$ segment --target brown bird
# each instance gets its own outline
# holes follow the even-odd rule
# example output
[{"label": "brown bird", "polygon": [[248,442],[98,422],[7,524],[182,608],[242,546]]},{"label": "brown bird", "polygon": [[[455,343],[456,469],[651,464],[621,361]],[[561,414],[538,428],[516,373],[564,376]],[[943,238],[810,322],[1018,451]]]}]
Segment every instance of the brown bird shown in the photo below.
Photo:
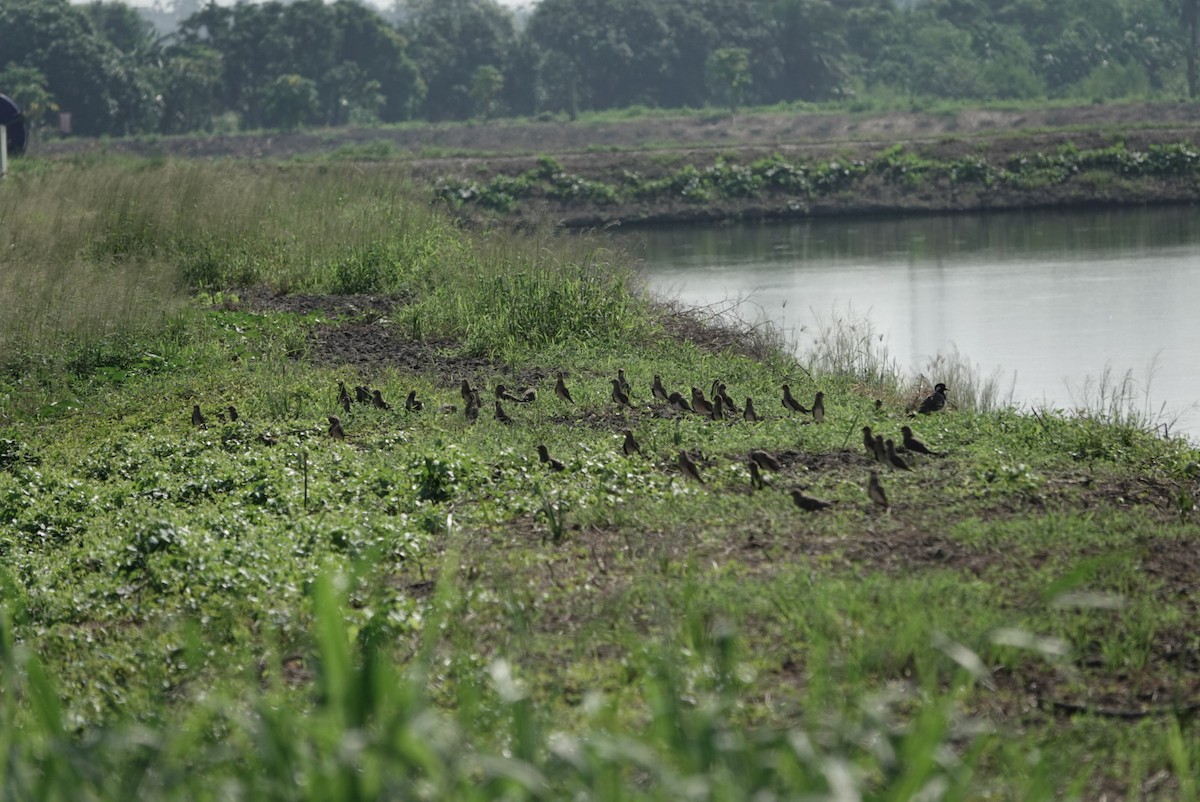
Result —
[{"label": "brown bird", "polygon": [[712,411],[712,405],[706,400],[701,389],[692,386],[691,391],[692,395],[691,404],[693,411],[697,414],[707,417],[711,417]]},{"label": "brown bird", "polygon": [[622,389],[620,379],[611,379],[612,388],[611,397],[613,402],[621,406],[633,407],[626,392]]},{"label": "brown bird", "polygon": [[867,487],[868,495],[877,507],[887,510],[889,505],[886,495],[877,475],[876,471],[871,471]]},{"label": "brown bird", "polygon": [[696,481],[701,484],[705,484],[704,480],[701,476],[697,467],[690,457],[685,451],[680,451],[678,458],[678,462],[681,472],[688,478]]},{"label": "brown bird", "polygon": [[724,419],[724,404],[722,396],[716,395],[711,405],[711,409],[710,416],[712,420],[719,421]]},{"label": "brown bird", "polygon": [[338,380],[338,401],[339,405],[345,406],[345,402],[349,402],[350,397],[345,385],[344,381]]},{"label": "brown bird", "polygon": [[679,392],[672,392],[669,397],[669,403],[674,409],[685,412],[693,412],[692,408]]},{"label": "brown bird", "polygon": [[536,400],[537,394],[535,388],[525,388],[519,392],[516,401],[519,403],[530,403]]},{"label": "brown bird", "polygon": [[947,401],[946,398],[947,386],[943,383],[939,383],[935,385],[934,392],[925,399],[917,410],[917,414],[929,414],[933,412],[939,411],[945,407]]},{"label": "brown bird", "polygon": [[721,383],[718,388],[718,394],[722,401],[725,409],[732,415],[736,415],[741,414],[741,409],[738,408],[727,392],[727,388],[725,384]]},{"label": "brown bird", "polygon": [[887,463],[892,469],[896,469],[909,471],[912,469],[907,462],[895,452],[894,440],[888,439],[885,444]]},{"label": "brown bird", "polygon": [[557,375],[555,390],[556,396],[561,400],[574,403],[573,399],[565,383],[564,373],[560,371]]},{"label": "brown bird", "polygon": [[348,414],[351,408],[351,400],[348,394],[340,396],[340,403],[344,412]]},{"label": "brown bird", "polygon": [[881,435],[876,435],[873,444],[873,450],[876,461],[882,464],[887,464],[886,449],[883,436]]},{"label": "brown bird", "polygon": [[191,418],[192,424],[197,427],[204,429],[206,428],[206,420],[200,409],[198,404],[193,406]]},{"label": "brown bird", "polygon": [[901,430],[903,437],[903,445],[905,449],[916,453],[920,453],[932,456],[943,456],[942,452],[937,452],[932,450],[925,444],[915,436],[912,430],[909,426],[903,426]]},{"label": "brown bird", "polygon": [[626,456],[630,456],[635,453],[644,456],[630,429],[624,430],[623,452]]},{"label": "brown bird", "polygon": [[227,406],[229,417],[230,422],[237,422],[239,418],[239,414],[235,406],[231,405]]},{"label": "brown bird", "polygon": [[752,398],[748,396],[743,411],[743,417],[746,422],[758,422],[760,419],[753,406]]},{"label": "brown bird", "polygon": [[802,414],[807,414],[811,411],[802,405],[792,396],[789,384],[782,385],[783,392],[782,405],[791,412],[798,412]]},{"label": "brown bird", "polygon": [[355,400],[359,403],[367,404],[372,403],[372,395],[369,389],[365,386],[355,386]]},{"label": "brown bird", "polygon": [[832,502],[805,495],[800,489],[792,489],[791,496],[797,507],[806,512],[817,512],[833,506]]},{"label": "brown bird", "polygon": [[750,476],[751,490],[757,490],[765,488],[765,481],[760,471],[758,463],[753,460],[749,460],[747,464]]},{"label": "brown bird", "polygon": [[871,458],[875,458],[874,436],[872,432],[871,427],[868,425],[862,427],[863,441],[864,448],[865,448]]},{"label": "brown bird", "polygon": [[883,404],[882,399],[877,398],[874,402],[874,410],[877,414],[881,409]]},{"label": "brown bird", "polygon": [[547,465],[553,471],[558,472],[564,470],[564,466],[562,462],[550,456],[547,448],[544,444],[540,444],[536,447],[538,452],[540,462]]},{"label": "brown bird", "polygon": [[480,404],[471,402],[476,400],[472,394],[471,399],[464,405],[464,414],[468,423],[475,423],[478,417],[480,409]]},{"label": "brown bird", "polygon": [[499,399],[495,400],[495,418],[502,423],[507,424],[512,424],[513,420],[507,415],[503,408]]},{"label": "brown bird", "polygon": [[519,402],[520,400],[517,396],[508,391],[507,387],[503,384],[497,384],[495,390],[495,395],[497,399],[507,400],[514,402]]},{"label": "brown bird", "polygon": [[823,422],[825,413],[824,402],[824,392],[818,391],[815,396],[811,410],[814,422],[819,423]]},{"label": "brown bird", "polygon": [[328,418],[330,425],[328,432],[329,436],[336,440],[343,440],[345,437],[340,418],[336,416],[328,416]]},{"label": "brown bird", "polygon": [[669,401],[669,395],[662,384],[661,375],[655,374],[653,378],[652,389],[652,394],[654,398],[663,401]]},{"label": "brown bird", "polygon": [[423,402],[417,399],[415,390],[411,390],[408,395],[405,402],[405,409],[408,411],[419,411],[423,409]]},{"label": "brown bird", "polygon": [[372,390],[372,402],[375,408],[379,409],[388,410],[392,409],[391,405],[383,399],[380,390]]},{"label": "brown bird", "polygon": [[765,450],[756,449],[749,452],[750,459],[761,467],[761,468],[777,472],[782,470],[782,466],[778,459]]},{"label": "brown bird", "polygon": [[467,379],[463,379],[460,386],[460,394],[463,400],[464,404],[469,404],[474,393]]},{"label": "brown bird", "polygon": [[632,396],[630,385],[626,378],[625,373],[623,369],[618,369],[618,383],[619,381],[621,391],[628,396]]}]

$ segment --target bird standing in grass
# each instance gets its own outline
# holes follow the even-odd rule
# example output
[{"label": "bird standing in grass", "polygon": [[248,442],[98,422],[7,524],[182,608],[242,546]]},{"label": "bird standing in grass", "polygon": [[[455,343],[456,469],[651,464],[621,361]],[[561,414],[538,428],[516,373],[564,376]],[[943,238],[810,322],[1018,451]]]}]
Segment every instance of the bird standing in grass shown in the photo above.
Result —
[{"label": "bird standing in grass", "polygon": [[419,411],[423,409],[423,402],[417,399],[415,390],[411,390],[408,395],[405,402],[405,409],[408,411]]},{"label": "bird standing in grass", "polygon": [[464,406],[464,414],[468,423],[475,423],[478,418],[480,407],[478,400],[472,396]]},{"label": "bird standing in grass", "polygon": [[748,396],[743,411],[743,417],[746,422],[758,422],[760,419],[754,408],[752,398]]},{"label": "bird standing in grass", "polygon": [[692,412],[693,410],[681,393],[677,392],[671,392],[669,398],[669,404],[676,410],[684,412]]},{"label": "bird standing in grass", "polygon": [[712,404],[704,398],[703,390],[692,386],[691,391],[692,395],[691,404],[693,411],[697,414],[707,417],[711,417],[712,411]]},{"label": "bird standing in grass", "polygon": [[339,417],[335,416],[327,416],[330,423],[328,431],[329,436],[335,440],[344,440],[345,434]]},{"label": "bird standing in grass", "polygon": [[561,400],[571,403],[575,403],[568,389],[565,384],[565,378],[564,373],[560,371],[557,375],[555,390],[556,396]]},{"label": "bird standing in grass", "polygon": [[947,387],[944,383],[937,383],[932,394],[925,398],[917,410],[917,414],[928,414],[942,410],[945,406],[947,401],[946,397]]},{"label": "bird standing in grass", "polygon": [[719,421],[724,419],[724,404],[722,396],[716,395],[711,405],[711,409],[710,416],[712,420]]},{"label": "bird standing in grass", "polygon": [[562,462],[550,456],[547,448],[543,443],[536,446],[538,452],[540,462],[547,465],[552,471],[559,472],[565,469]]},{"label": "bird standing in grass", "polygon": [[351,407],[351,400],[348,394],[345,394],[340,397],[339,401],[344,413],[349,414]]},{"label": "bird standing in grass", "polygon": [[763,469],[778,472],[782,470],[782,466],[778,459],[767,451],[759,449],[749,451],[749,458]]},{"label": "bird standing in grass", "polygon": [[200,406],[197,404],[193,406],[191,418],[192,424],[197,427],[204,429],[206,428],[206,420],[201,411]]},{"label": "bird standing in grass", "polygon": [[870,426],[868,425],[862,427],[863,439],[863,444],[870,458],[875,458],[874,436]]},{"label": "bird standing in grass", "polygon": [[911,467],[905,460],[896,453],[893,439],[888,439],[885,443],[885,449],[887,460],[887,464],[893,469],[910,471]]},{"label": "bird standing in grass", "polygon": [[611,379],[612,388],[611,397],[614,403],[620,406],[633,407],[626,392],[622,389],[620,379]]},{"label": "bird standing in grass", "polygon": [[474,393],[467,379],[463,379],[460,386],[460,395],[464,403],[469,405],[471,403]]},{"label": "bird standing in grass", "polygon": [[882,464],[887,464],[886,449],[883,435],[876,435],[874,440],[873,447],[874,454],[876,461]]},{"label": "bird standing in grass", "polygon": [[626,378],[625,373],[623,369],[618,369],[618,376],[617,380],[619,383],[621,391],[627,396],[631,396],[632,394],[630,385]]},{"label": "bird standing in grass", "polygon": [[825,414],[824,400],[824,392],[818,391],[815,396],[811,410],[814,422],[819,423],[823,422]]},{"label": "bird standing in grass", "polygon": [[511,393],[504,384],[497,384],[495,390],[495,395],[497,399],[500,399],[515,402],[520,402],[519,398]]},{"label": "bird standing in grass", "polygon": [[661,376],[656,373],[653,378],[652,391],[652,396],[656,399],[662,401],[669,401],[669,395],[662,383]]},{"label": "bird standing in grass", "polygon": [[644,456],[639,446],[630,429],[624,430],[624,439],[622,447],[623,452],[626,456],[630,456],[635,453]]},{"label": "bird standing in grass", "polygon": [[680,451],[678,458],[678,463],[682,473],[688,478],[693,480],[701,484],[705,484],[704,480],[701,476],[699,470],[686,451]]},{"label": "bird standing in grass", "polygon": [[535,388],[525,388],[520,393],[516,399],[518,403],[530,403],[536,400],[537,394]]},{"label": "bird standing in grass", "polygon": [[345,385],[344,381],[338,380],[338,404],[344,407],[348,405],[350,397]]},{"label": "bird standing in grass", "polygon": [[937,452],[932,450],[925,444],[915,436],[911,428],[907,426],[903,426],[901,430],[903,437],[903,445],[905,449],[915,453],[920,453],[932,456],[942,456],[942,452]]},{"label": "bird standing in grass", "polygon": [[875,471],[871,471],[867,487],[868,496],[874,503],[878,507],[887,510],[889,505],[884,489]]},{"label": "bird standing in grass", "polygon": [[808,496],[799,489],[792,489],[791,496],[795,505],[805,512],[817,512],[828,508],[832,506],[832,502],[827,501],[814,497]]},{"label": "bird standing in grass", "polygon": [[765,482],[760,471],[758,463],[751,459],[746,462],[750,477],[751,491],[765,488]]},{"label": "bird standing in grass", "polygon": [[227,406],[229,417],[230,422],[237,422],[239,418],[239,413],[235,406],[231,405]]},{"label": "bird standing in grass", "polygon": [[802,414],[807,414],[811,411],[802,405],[792,396],[789,384],[784,384],[782,387],[783,392],[782,405],[791,412],[798,412]]},{"label": "bird standing in grass", "polygon": [[372,403],[372,392],[365,386],[355,386],[355,400],[359,403],[367,404]]},{"label": "bird standing in grass", "polygon": [[495,418],[502,423],[507,424],[512,424],[513,421],[503,408],[499,399],[496,399],[494,403],[495,414]]},{"label": "bird standing in grass", "polygon": [[385,410],[391,410],[392,406],[382,398],[381,391],[379,390],[372,390],[372,402],[375,408]]}]

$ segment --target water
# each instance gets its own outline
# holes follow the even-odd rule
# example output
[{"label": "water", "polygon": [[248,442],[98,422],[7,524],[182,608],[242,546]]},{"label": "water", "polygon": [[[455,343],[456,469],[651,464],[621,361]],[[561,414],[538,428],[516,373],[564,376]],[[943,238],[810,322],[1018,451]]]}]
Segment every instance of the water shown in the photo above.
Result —
[{"label": "water", "polygon": [[1110,370],[1119,377],[1131,369],[1139,388],[1139,409],[1176,421],[1174,431],[1200,432],[1200,210],[1186,206],[1075,212],[1039,212],[876,220],[833,220],[645,230],[631,235],[649,284],[661,294],[695,305],[721,305],[740,300],[742,317],[767,317],[804,347],[807,335],[823,320],[849,316],[868,319],[902,369],[917,374],[936,355],[957,350],[986,375],[1001,371],[1018,404],[1072,407],[1084,401],[1083,385]]}]

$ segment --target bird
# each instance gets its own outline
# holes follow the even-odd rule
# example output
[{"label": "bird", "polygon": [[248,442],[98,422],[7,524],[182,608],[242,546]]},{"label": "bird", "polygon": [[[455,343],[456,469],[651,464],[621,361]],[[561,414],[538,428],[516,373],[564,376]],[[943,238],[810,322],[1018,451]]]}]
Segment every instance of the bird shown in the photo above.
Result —
[{"label": "bird", "polygon": [[626,456],[630,456],[635,453],[643,455],[639,445],[632,434],[630,429],[624,430],[623,452]]},{"label": "bird", "polygon": [[715,421],[719,421],[724,419],[724,405],[722,396],[716,395],[711,405],[710,418]]},{"label": "bird", "polygon": [[693,411],[706,417],[711,417],[712,411],[712,404],[706,400],[701,389],[692,386],[691,391],[692,395],[691,404]]},{"label": "bird", "polygon": [[902,470],[909,471],[912,469],[905,460],[896,453],[893,439],[887,439],[885,444],[887,463],[891,468]]},{"label": "bird", "polygon": [[564,470],[564,466],[562,462],[550,456],[547,448],[543,443],[536,446],[538,452],[540,462],[548,465],[551,470],[557,472]]},{"label": "bird", "polygon": [[438,412],[442,414],[449,414],[453,413],[457,411],[457,406],[453,404],[443,404],[438,407]]},{"label": "bird", "polygon": [[345,406],[344,401],[349,401],[350,399],[349,394],[346,388],[344,381],[338,380],[338,404]]},{"label": "bird", "polygon": [[355,400],[359,403],[367,404],[372,402],[372,395],[369,389],[365,386],[355,386]]},{"label": "bird", "polygon": [[656,373],[653,378],[652,389],[652,394],[654,398],[663,401],[669,401],[669,396],[662,383],[661,376]]},{"label": "bird", "polygon": [[191,418],[192,424],[197,427],[204,429],[206,428],[206,420],[200,409],[200,406],[197,404],[193,406]]},{"label": "bird", "polygon": [[623,369],[618,369],[618,381],[620,385],[620,389],[628,396],[632,395],[630,385],[626,378],[625,373]]},{"label": "bird", "polygon": [[824,402],[824,392],[818,391],[815,396],[811,410],[814,422],[819,423],[823,422],[825,413]]},{"label": "bird", "polygon": [[782,466],[778,459],[765,450],[756,449],[749,452],[749,458],[763,469],[771,470],[777,472],[782,470]]},{"label": "bird", "polygon": [[423,409],[424,404],[416,398],[416,390],[411,390],[408,395],[405,402],[405,409],[408,411],[419,411]]},{"label": "bird", "polygon": [[474,393],[467,379],[463,379],[460,386],[460,394],[465,404],[469,404]]},{"label": "bird", "polygon": [[502,423],[507,424],[512,424],[513,420],[507,414],[504,410],[499,399],[494,401],[495,407],[495,418]]},{"label": "bird", "polygon": [[929,414],[933,412],[939,411],[945,407],[946,403],[946,393],[948,389],[944,383],[937,383],[932,394],[925,398],[917,410],[917,414]]},{"label": "bird", "polygon": [[478,417],[480,409],[480,405],[472,402],[478,400],[472,395],[470,400],[464,405],[464,414],[468,423],[475,423]]},{"label": "bird", "polygon": [[908,426],[903,426],[901,430],[903,437],[903,444],[904,448],[910,451],[935,456],[942,456],[942,452],[937,452],[932,450],[914,435],[912,429]]},{"label": "bird", "polygon": [[343,411],[348,414],[351,408],[351,400],[348,394],[343,394],[345,395],[340,396],[339,402],[342,407]]},{"label": "bird", "polygon": [[520,402],[519,398],[511,393],[504,384],[497,384],[495,390],[495,395],[497,399],[507,400],[514,402]]},{"label": "bird", "polygon": [[721,399],[725,408],[733,415],[741,414],[741,410],[736,405],[728,394],[726,385],[722,382],[718,388],[718,395]]},{"label": "bird", "polygon": [[536,400],[537,394],[535,388],[524,388],[516,398],[517,403],[530,403]]},{"label": "bird", "polygon": [[619,379],[611,379],[613,389],[611,395],[612,401],[620,406],[632,407],[627,393],[623,390]]},{"label": "bird", "polygon": [[263,432],[259,434],[258,438],[261,443],[267,446],[273,446],[277,444],[277,440],[268,432]]},{"label": "bird", "polygon": [[863,440],[864,447],[871,458],[875,458],[874,436],[869,425],[864,425],[862,428]]},{"label": "bird", "polygon": [[575,403],[565,383],[564,373],[560,371],[557,375],[555,390],[556,396],[561,400],[571,403]]},{"label": "bird", "polygon": [[239,414],[235,406],[230,405],[226,408],[229,415],[230,422],[237,422],[239,418]]},{"label": "bird", "polygon": [[382,398],[381,391],[377,389],[372,391],[372,403],[376,409],[390,410],[392,406]]},{"label": "bird", "polygon": [[886,495],[877,475],[876,471],[871,471],[867,487],[868,495],[875,505],[885,510],[888,509],[889,505]]},{"label": "bird", "polygon": [[343,440],[345,437],[340,418],[336,416],[328,416],[328,418],[330,425],[328,432],[329,436],[336,440]]},{"label": "bird", "polygon": [[671,392],[669,398],[669,402],[674,409],[685,412],[692,412],[693,410],[681,393],[677,392]]},{"label": "bird", "polygon": [[752,398],[748,396],[743,411],[743,417],[746,422],[758,422],[760,419],[753,406]]},{"label": "bird", "polygon": [[699,472],[698,468],[688,455],[686,451],[680,451],[678,458],[678,464],[683,474],[687,477],[696,481],[701,484],[705,483]]},{"label": "bird", "polygon": [[751,459],[747,463],[747,467],[749,471],[751,487],[752,490],[757,490],[765,487],[765,482],[760,471],[758,463]]},{"label": "bird", "polygon": [[883,436],[881,435],[876,435],[873,444],[873,451],[876,461],[882,464],[887,464],[886,449]]},{"label": "bird", "polygon": [[802,405],[792,396],[789,384],[785,384],[781,386],[783,391],[782,405],[791,412],[799,412],[802,414],[807,414],[811,411]]},{"label": "bird", "polygon": [[791,496],[797,507],[806,512],[817,512],[833,506],[832,502],[827,501],[804,494],[800,489],[792,489]]}]

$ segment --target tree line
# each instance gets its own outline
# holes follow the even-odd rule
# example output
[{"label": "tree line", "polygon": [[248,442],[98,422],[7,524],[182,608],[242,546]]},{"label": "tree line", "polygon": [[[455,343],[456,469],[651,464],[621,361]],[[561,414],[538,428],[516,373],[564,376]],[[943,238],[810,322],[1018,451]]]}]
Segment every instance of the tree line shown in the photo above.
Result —
[{"label": "tree line", "polygon": [[60,112],[70,112],[73,133],[86,135],[190,132],[229,128],[265,128],[476,119],[505,115],[565,114],[639,106],[666,108],[839,101],[866,106],[903,99],[1010,100],[1049,98],[1196,97],[1200,0],[540,0],[521,25],[496,0],[399,0],[385,13],[355,0],[277,2],[197,5],[172,33],[160,36],[139,12],[116,1],[74,5],[65,0],[0,0],[0,91],[17,99],[35,125],[54,126]]}]

